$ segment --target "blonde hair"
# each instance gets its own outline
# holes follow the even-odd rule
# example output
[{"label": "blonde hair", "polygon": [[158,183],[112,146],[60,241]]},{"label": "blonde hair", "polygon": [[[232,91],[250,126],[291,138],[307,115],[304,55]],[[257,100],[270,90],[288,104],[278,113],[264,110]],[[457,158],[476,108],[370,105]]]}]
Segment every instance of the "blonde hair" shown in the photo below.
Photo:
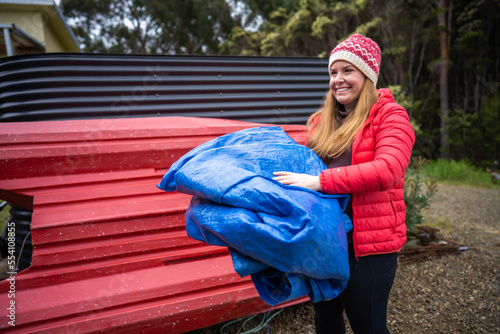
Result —
[{"label": "blonde hair", "polygon": [[350,147],[356,134],[367,120],[371,107],[378,101],[378,95],[374,83],[366,78],[355,108],[347,116],[343,124],[340,119],[339,111],[340,105],[334,97],[331,91],[326,94],[322,108],[310,117],[307,124],[309,135],[307,146],[313,150],[320,157],[325,161],[338,157]]}]

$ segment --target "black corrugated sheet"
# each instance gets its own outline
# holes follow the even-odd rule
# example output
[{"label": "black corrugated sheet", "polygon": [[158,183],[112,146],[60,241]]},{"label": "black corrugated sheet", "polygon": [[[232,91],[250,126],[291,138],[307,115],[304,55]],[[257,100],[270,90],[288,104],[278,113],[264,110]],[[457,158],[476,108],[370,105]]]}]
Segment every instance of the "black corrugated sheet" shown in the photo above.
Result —
[{"label": "black corrugated sheet", "polygon": [[220,118],[275,124],[304,124],[309,116],[320,107],[324,95],[328,90],[327,59],[299,58],[200,56],[170,56],[68,53],[46,53],[0,58],[0,122],[7,122],[107,118],[181,116]]}]

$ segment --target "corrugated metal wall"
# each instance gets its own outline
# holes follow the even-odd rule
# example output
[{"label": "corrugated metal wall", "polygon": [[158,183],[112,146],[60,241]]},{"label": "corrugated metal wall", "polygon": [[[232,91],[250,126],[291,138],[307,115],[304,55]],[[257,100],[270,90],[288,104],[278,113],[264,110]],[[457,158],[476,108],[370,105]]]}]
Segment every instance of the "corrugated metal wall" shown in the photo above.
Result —
[{"label": "corrugated metal wall", "polygon": [[108,118],[175,116],[189,116],[219,118],[276,124],[304,124],[310,114],[318,109],[328,88],[327,59],[202,56],[174,56],[62,53],[17,56],[0,59],[0,122]]}]

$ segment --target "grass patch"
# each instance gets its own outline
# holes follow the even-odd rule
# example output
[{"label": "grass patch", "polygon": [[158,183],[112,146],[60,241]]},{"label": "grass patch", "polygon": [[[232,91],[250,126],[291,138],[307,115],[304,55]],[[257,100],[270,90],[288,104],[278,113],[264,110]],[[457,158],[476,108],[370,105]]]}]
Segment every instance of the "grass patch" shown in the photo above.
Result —
[{"label": "grass patch", "polygon": [[500,184],[494,184],[491,179],[491,175],[485,171],[478,170],[473,165],[466,161],[460,161],[437,159],[439,160],[434,160],[425,165],[422,171],[424,175],[435,180],[446,184],[459,185],[465,185],[477,187],[496,188],[500,188]]}]

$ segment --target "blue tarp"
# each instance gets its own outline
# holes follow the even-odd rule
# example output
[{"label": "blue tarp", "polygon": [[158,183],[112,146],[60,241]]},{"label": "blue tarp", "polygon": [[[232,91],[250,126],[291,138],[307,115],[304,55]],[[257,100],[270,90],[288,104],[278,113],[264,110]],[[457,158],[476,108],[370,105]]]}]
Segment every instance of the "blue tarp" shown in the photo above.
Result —
[{"label": "blue tarp", "polygon": [[166,191],[177,191],[194,196],[186,213],[186,230],[190,237],[210,244],[229,247],[236,272],[242,277],[250,275],[262,299],[272,305],[297,298],[308,294],[313,302],[336,297],[346,286],[349,274],[346,232],[353,228],[350,220],[343,212],[348,201],[348,195],[328,195],[298,187],[283,185],[272,179],[274,171],[287,171],[317,175],[327,167],[311,149],[297,143],[278,127],[257,127],[236,132],[222,136],[199,146],[189,152],[173,164],[157,187]]}]

